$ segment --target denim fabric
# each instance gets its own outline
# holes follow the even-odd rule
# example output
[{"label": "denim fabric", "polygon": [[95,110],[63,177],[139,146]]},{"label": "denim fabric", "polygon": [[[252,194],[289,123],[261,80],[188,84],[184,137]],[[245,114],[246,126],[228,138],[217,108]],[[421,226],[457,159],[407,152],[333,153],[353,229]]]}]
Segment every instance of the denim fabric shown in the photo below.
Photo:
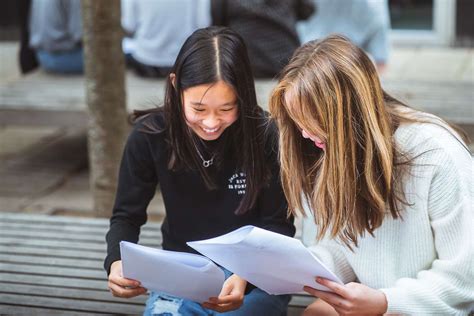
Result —
[{"label": "denim fabric", "polygon": [[52,53],[40,50],[36,54],[41,67],[50,72],[59,73],[83,73],[83,52],[82,47],[74,50],[65,52],[60,52]]},{"label": "denim fabric", "polygon": [[[179,298],[162,293],[151,292],[145,307],[144,316],[215,316],[219,315],[232,316],[284,316],[287,312],[287,307],[291,297],[290,295],[270,295],[255,287],[245,296],[243,305],[237,310],[224,313],[216,312],[202,307],[199,303],[185,299]],[[228,271],[223,269],[227,278],[232,274]]]}]

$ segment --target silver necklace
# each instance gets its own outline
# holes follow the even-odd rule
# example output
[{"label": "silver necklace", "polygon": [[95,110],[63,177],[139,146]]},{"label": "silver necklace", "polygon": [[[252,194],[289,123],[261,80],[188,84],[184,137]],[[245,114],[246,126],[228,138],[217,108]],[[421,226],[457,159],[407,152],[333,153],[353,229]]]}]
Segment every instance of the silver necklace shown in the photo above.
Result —
[{"label": "silver necklace", "polygon": [[209,160],[205,160],[199,150],[195,144],[195,147],[198,154],[202,161],[203,166],[206,168],[207,168],[213,164],[213,159],[214,161],[215,153]]}]

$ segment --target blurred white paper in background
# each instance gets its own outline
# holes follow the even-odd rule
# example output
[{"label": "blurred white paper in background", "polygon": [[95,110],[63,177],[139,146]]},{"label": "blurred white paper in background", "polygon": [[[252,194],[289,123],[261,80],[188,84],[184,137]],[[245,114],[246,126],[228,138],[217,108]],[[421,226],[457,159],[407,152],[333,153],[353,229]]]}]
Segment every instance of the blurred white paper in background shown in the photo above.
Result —
[{"label": "blurred white paper in background", "polygon": [[217,297],[221,291],[223,283],[225,279],[225,275],[221,268],[207,258],[200,255],[180,252],[169,251],[147,247],[124,241],[120,242],[123,275],[126,278],[133,279],[141,282],[142,286],[150,290],[158,292],[164,292],[171,295],[195,301],[201,303],[207,301],[211,297]]},{"label": "blurred white paper in background", "polygon": [[218,237],[205,240],[189,242],[187,244],[210,259],[270,294],[279,295],[301,292],[305,285],[325,291],[331,290],[315,282],[315,276],[323,277],[342,284],[341,280],[332,272],[302,244],[300,240],[252,226],[244,226],[232,232]]}]

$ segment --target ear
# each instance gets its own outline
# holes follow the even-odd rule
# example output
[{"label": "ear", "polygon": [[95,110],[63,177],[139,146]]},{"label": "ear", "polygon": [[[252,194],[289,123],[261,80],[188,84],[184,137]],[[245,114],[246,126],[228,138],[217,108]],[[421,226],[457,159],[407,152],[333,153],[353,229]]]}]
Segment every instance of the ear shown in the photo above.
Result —
[{"label": "ear", "polygon": [[174,88],[176,88],[176,77],[175,73],[170,73],[169,76],[170,81]]}]

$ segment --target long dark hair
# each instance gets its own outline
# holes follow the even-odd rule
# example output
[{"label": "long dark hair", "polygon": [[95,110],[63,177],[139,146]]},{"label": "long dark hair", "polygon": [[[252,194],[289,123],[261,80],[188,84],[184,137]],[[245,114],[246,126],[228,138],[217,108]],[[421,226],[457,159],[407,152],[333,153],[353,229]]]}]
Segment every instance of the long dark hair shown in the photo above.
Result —
[{"label": "long dark hair", "polygon": [[163,113],[164,121],[164,127],[159,127],[150,120],[144,120],[144,125],[149,133],[164,133],[170,148],[170,155],[167,167],[172,170],[186,169],[199,171],[208,189],[215,189],[215,183],[210,168],[204,168],[196,149],[196,142],[202,142],[199,138],[186,124],[182,99],[182,94],[185,89],[204,84],[212,84],[221,80],[233,88],[238,98],[238,118],[220,137],[225,136],[216,152],[216,158],[222,157],[224,152],[232,152],[237,162],[237,168],[246,173],[246,192],[235,214],[242,214],[254,207],[260,188],[268,182],[270,171],[265,162],[264,145],[266,116],[264,112],[257,104],[254,82],[246,47],[244,41],[237,33],[226,27],[217,27],[213,26],[197,30],[184,43],[171,70],[175,75],[174,85],[168,77],[163,107],[142,111],[134,111],[133,120],[152,112],[158,112]]}]

